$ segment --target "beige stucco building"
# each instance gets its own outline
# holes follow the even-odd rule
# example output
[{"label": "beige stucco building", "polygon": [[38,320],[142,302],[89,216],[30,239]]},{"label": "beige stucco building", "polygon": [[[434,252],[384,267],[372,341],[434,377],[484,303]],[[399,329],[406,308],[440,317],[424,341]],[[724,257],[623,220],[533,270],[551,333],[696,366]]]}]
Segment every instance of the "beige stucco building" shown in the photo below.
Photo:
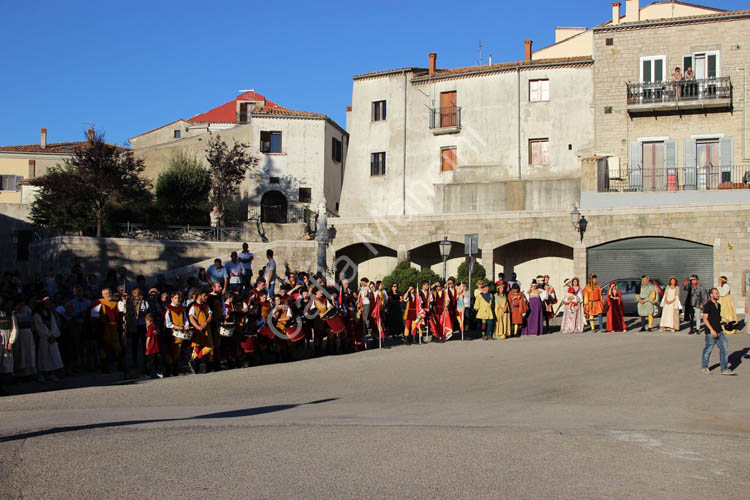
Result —
[{"label": "beige stucco building", "polygon": [[324,196],[329,211],[336,213],[339,208],[340,195],[346,160],[349,134],[324,114],[290,110],[272,102],[254,91],[247,91],[223,105],[188,119],[181,119],[130,139],[134,154],[145,161],[145,176],[155,182],[159,174],[167,168],[174,154],[181,153],[193,156],[207,165],[205,158],[208,142],[217,135],[230,145],[235,141],[248,145],[250,153],[259,159],[258,168],[251,171],[241,186],[241,193],[248,200],[249,216],[258,214],[267,222],[285,222],[293,220],[303,206],[315,210]]}]

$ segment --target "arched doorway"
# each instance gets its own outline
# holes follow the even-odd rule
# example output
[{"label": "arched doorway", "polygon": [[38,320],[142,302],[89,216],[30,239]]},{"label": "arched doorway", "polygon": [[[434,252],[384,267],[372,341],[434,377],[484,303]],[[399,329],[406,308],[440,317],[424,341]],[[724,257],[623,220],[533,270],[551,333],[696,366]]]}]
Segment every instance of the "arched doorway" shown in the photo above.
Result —
[{"label": "arched doorway", "polygon": [[271,223],[287,223],[287,207],[288,203],[286,198],[282,192],[273,190],[275,191],[267,191],[261,198],[261,221]]}]

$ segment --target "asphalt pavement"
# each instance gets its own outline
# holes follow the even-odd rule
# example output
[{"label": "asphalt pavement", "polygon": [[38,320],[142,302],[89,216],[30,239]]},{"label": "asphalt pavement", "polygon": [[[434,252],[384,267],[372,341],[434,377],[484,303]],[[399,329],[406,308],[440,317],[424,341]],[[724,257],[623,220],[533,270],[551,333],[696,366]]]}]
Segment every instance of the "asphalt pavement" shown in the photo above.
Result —
[{"label": "asphalt pavement", "polygon": [[[700,372],[701,335],[632,332],[628,333],[592,333],[406,346],[200,375],[16,395],[0,399],[0,498],[181,498],[198,495],[209,498],[424,498],[635,499],[750,498],[750,335],[729,336],[730,361],[738,376],[721,376],[716,366],[709,376]],[[718,348],[711,359],[718,366]]]}]

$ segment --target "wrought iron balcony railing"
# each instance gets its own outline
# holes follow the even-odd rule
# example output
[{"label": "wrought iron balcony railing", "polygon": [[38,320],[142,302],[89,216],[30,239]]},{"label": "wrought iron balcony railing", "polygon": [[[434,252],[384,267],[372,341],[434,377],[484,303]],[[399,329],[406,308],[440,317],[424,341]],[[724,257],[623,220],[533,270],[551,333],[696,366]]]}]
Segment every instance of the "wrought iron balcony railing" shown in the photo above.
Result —
[{"label": "wrought iron balcony railing", "polygon": [[454,107],[446,107],[430,109],[430,119],[429,128],[432,129],[455,128],[461,128],[461,108],[453,106]]},{"label": "wrought iron balcony railing", "polygon": [[637,166],[628,169],[610,170],[605,167],[599,171],[598,182],[598,192],[669,192],[711,190],[732,189],[750,189],[750,164],[747,165],[733,165],[723,166],[711,165],[682,168],[645,168]]},{"label": "wrought iron balcony railing", "polygon": [[629,107],[652,104],[671,104],[675,107],[686,104],[709,104],[713,102],[720,103],[731,99],[732,87],[730,77],[724,77],[695,80],[683,80],[659,82],[640,82],[627,84],[627,103]]}]

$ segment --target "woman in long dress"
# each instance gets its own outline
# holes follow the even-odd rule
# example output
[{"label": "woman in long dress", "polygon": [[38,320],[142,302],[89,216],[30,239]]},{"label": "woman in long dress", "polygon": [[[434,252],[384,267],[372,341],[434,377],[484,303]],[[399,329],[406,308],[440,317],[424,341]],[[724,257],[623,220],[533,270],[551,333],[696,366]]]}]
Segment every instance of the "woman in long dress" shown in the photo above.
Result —
[{"label": "woman in long dress", "polygon": [[11,312],[6,309],[5,299],[0,294],[0,396],[9,395],[5,387],[8,378],[12,376],[14,370],[13,355],[13,345],[16,339],[17,327],[14,323],[14,319]]},{"label": "woman in long dress", "polygon": [[610,282],[607,294],[607,332],[626,332],[627,328],[624,319],[624,310],[622,300],[622,295],[615,282]]},{"label": "woman in long dress", "polygon": [[402,316],[403,315],[401,306],[402,302],[402,297],[399,291],[397,283],[393,283],[390,290],[387,295],[387,304],[386,308],[388,321],[387,319],[389,335],[393,338],[403,334],[404,330],[404,326]]},{"label": "woman in long dress", "polygon": [[38,378],[39,382],[45,382],[45,376],[54,382],[59,381],[55,374],[56,371],[63,368],[63,364],[57,341],[60,336],[60,331],[57,325],[51,300],[45,297],[37,308],[36,312],[33,316],[33,323],[34,329],[39,339],[38,354],[37,358]]},{"label": "woman in long dress", "polygon": [[738,320],[735,306],[728,283],[726,276],[721,276],[719,280],[719,293],[720,295],[719,302],[721,306],[721,320],[728,325],[724,326],[723,325],[724,333],[728,334],[732,334],[736,333],[736,323]]},{"label": "woman in long dress", "polygon": [[532,280],[530,288],[526,293],[529,306],[529,312],[526,319],[526,323],[522,331],[522,335],[534,335],[538,336],[544,334],[544,317],[546,310],[544,303],[547,297],[546,291],[540,289],[536,280]]},{"label": "woman in long dress", "polygon": [[504,283],[497,285],[497,292],[495,295],[495,317],[496,321],[494,338],[499,339],[504,339],[510,336],[511,327],[510,312],[510,308],[508,300],[505,294],[505,287]]},{"label": "woman in long dress", "polygon": [[564,309],[564,313],[561,328],[561,333],[582,333],[585,327],[585,320],[583,315],[582,304],[583,302],[582,291],[580,287],[580,282],[578,278],[573,278],[570,285],[567,289],[565,296]]},{"label": "woman in long dress", "polygon": [[14,369],[17,377],[32,377],[36,372],[36,348],[34,338],[32,331],[32,313],[24,298],[19,298],[15,305],[13,314],[14,318],[14,323],[18,328],[16,336],[16,340],[13,346]]},{"label": "woman in long dress", "polygon": [[670,276],[668,285],[665,289],[661,303],[662,311],[660,323],[660,331],[668,331],[675,332],[680,330],[680,311],[683,309],[680,301],[680,289],[676,276]]}]

